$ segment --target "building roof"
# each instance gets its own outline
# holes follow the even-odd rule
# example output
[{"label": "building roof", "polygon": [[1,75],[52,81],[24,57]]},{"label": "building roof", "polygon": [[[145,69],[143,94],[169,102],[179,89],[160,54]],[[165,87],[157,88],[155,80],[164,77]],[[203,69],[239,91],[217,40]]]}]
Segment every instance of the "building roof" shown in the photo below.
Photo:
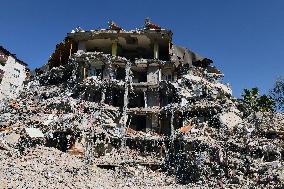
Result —
[{"label": "building roof", "polygon": [[9,56],[13,56],[11,57],[15,58],[16,61],[21,64],[27,67],[28,65],[28,64],[21,60],[17,58],[15,54],[13,54],[2,46],[0,46],[0,51],[2,51],[5,55]]},{"label": "building roof", "polygon": [[67,37],[74,39],[80,40],[84,40],[93,38],[110,37],[124,37],[128,35],[143,35],[151,37],[159,37],[171,40],[172,36],[172,32],[170,30],[162,29],[157,30],[151,29],[139,29],[127,31],[123,30],[102,29],[101,29],[99,30],[95,30],[83,31],[85,30],[78,31],[74,31],[74,30],[70,33],[67,34]]}]

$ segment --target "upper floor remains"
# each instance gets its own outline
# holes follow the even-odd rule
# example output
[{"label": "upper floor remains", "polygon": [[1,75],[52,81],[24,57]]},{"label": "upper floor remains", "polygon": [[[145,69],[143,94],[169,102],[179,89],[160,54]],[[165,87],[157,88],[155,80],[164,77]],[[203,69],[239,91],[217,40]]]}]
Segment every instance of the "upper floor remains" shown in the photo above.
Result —
[{"label": "upper floor remains", "polygon": [[55,51],[50,58],[48,64],[50,68],[67,64],[70,56],[76,53],[85,53],[98,52],[116,57],[122,57],[134,63],[145,62],[146,59],[151,61],[155,60],[173,63],[175,67],[183,65],[189,66],[207,66],[212,63],[212,60],[201,56],[185,48],[172,44],[172,33],[170,30],[164,29],[153,23],[147,18],[143,28],[129,31],[126,31],[112,21],[109,22],[109,29],[98,29],[86,31],[78,27],[70,33],[68,33],[63,42],[58,44]]}]

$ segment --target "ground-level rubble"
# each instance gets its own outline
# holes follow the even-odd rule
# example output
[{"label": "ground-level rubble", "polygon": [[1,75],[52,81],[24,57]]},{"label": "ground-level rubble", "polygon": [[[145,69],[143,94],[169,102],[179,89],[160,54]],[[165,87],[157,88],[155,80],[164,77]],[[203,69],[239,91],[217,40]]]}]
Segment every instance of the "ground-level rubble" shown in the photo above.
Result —
[{"label": "ground-level rubble", "polygon": [[1,164],[0,173],[1,188],[127,188],[156,187],[173,188],[173,178],[172,180],[162,173],[153,171],[144,166],[138,165],[130,167],[131,166],[122,166],[111,169],[104,169],[97,166],[95,164],[86,166],[84,160],[72,155],[66,154],[54,148],[39,146],[34,148],[28,149],[20,157],[13,154],[10,154],[6,151],[1,151],[0,160]]}]

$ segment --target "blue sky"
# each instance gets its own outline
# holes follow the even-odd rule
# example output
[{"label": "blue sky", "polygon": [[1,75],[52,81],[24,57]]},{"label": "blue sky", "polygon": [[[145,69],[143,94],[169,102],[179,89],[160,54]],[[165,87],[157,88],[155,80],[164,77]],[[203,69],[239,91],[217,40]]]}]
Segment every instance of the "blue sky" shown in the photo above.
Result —
[{"label": "blue sky", "polygon": [[18,0],[1,1],[0,32],[0,45],[2,45],[29,64],[30,68],[38,67],[46,63],[49,57],[54,50],[57,43],[64,39],[65,35],[77,26],[87,30],[92,29],[107,28],[107,20],[113,20],[126,29],[132,29],[143,26],[145,16],[149,17],[156,23],[167,29],[171,29],[174,34],[173,39],[175,43],[190,49],[213,60],[215,65],[223,71],[225,75],[224,81],[232,85],[234,95],[239,97],[243,88],[259,87],[262,93],[266,93],[273,85],[276,78],[280,76],[284,77],[284,0],[237,0],[233,1],[225,0],[178,0],[174,1],[162,0],[123,0],[119,1],[111,0],[100,1],[88,0],[84,1],[64,0],[51,0],[47,1],[31,0],[22,1]]}]

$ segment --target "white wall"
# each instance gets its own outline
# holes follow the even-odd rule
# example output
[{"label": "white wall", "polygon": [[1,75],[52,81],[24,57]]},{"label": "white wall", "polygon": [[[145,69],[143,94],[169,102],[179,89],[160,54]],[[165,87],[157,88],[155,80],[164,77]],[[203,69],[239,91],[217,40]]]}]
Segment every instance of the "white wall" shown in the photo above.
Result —
[{"label": "white wall", "polygon": [[155,67],[153,66],[149,66],[148,69],[147,78],[147,82],[152,83],[158,83],[159,79],[159,69],[156,65]]},{"label": "white wall", "polygon": [[4,76],[0,85],[0,99],[2,99],[6,97],[11,98],[13,98],[17,96],[22,89],[23,87],[23,81],[24,81],[26,77],[25,66],[15,61],[17,60],[11,56],[9,56],[4,66],[0,65],[0,69],[4,71]]}]

